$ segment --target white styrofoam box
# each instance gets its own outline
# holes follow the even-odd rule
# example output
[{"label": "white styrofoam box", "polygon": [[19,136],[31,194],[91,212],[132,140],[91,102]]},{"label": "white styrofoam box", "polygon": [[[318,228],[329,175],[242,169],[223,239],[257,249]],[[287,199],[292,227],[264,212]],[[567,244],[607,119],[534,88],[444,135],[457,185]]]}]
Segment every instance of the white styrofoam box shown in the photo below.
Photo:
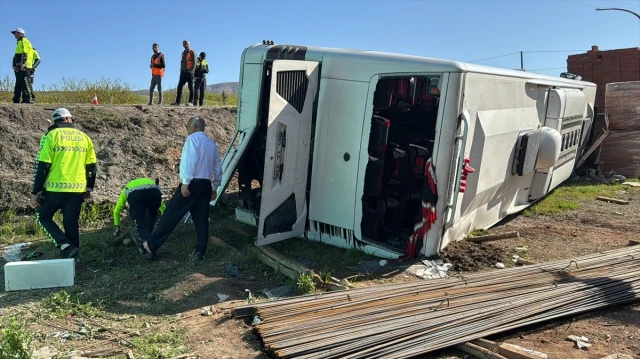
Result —
[{"label": "white styrofoam box", "polygon": [[60,259],[31,261],[9,262],[4,266],[5,282],[5,290],[10,291],[74,286],[75,272],[75,259]]}]

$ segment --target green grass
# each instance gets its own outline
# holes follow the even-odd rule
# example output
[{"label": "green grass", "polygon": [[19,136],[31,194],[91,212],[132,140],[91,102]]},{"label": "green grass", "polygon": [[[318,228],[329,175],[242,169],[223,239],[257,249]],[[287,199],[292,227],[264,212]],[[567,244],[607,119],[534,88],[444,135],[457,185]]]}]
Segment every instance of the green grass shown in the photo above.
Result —
[{"label": "green grass", "polygon": [[5,359],[31,359],[33,351],[33,335],[24,329],[24,323],[18,324],[18,321],[14,317],[9,325],[5,326],[1,331],[2,338],[0,338],[0,358]]},{"label": "green grass", "polygon": [[[595,196],[602,196],[622,199],[627,198],[629,194],[640,194],[640,188],[621,185],[623,184],[596,184],[588,182],[574,181],[568,181],[557,188],[541,200],[525,210],[524,216],[547,215],[552,215],[579,209],[583,203],[595,200]],[[637,179],[627,179],[627,181],[637,181]]]},{"label": "green grass", "polygon": [[59,292],[54,293],[48,297],[41,301],[41,306],[55,317],[64,318],[69,316],[90,318],[99,317],[104,314],[102,304],[99,302],[95,304],[92,302],[88,302],[82,303],[80,299],[81,294],[77,294],[74,300],[70,294],[63,290]]},{"label": "green grass", "polygon": [[471,237],[475,237],[487,235],[490,233],[488,230],[482,229],[475,229],[469,233],[470,238]]},{"label": "green grass", "polygon": [[[100,104],[125,105],[147,105],[149,96],[137,94],[131,85],[119,79],[102,78],[96,81],[92,81],[84,79],[76,79],[63,77],[59,84],[34,88],[37,104],[91,104],[95,93]],[[237,93],[225,94],[226,98],[217,93],[205,93],[205,106],[237,106],[238,98]],[[12,103],[14,84],[15,80],[6,74],[4,78],[0,78],[0,103]],[[176,94],[175,90],[163,92],[165,105],[175,101]],[[188,94],[186,87],[183,91],[183,102]],[[38,75],[36,71],[36,85],[37,83]],[[157,101],[157,92],[154,100]]]},{"label": "green grass", "polygon": [[158,333],[151,332],[133,340],[132,342],[136,349],[135,353],[136,358],[147,359],[170,358],[187,352],[189,348],[184,343],[185,330],[183,329],[173,331]]},{"label": "green grass", "polygon": [[[10,208],[0,212],[0,244],[4,245],[29,241],[48,240],[40,226],[36,223],[35,212],[33,209],[25,213],[19,213],[14,209]],[[114,203],[104,202],[102,203],[86,203],[82,205],[79,221],[80,227],[85,230],[89,229],[93,230],[103,228],[110,223],[114,206]],[[59,210],[54,216],[54,221],[60,226],[62,226],[62,215]]]},{"label": "green grass", "polygon": [[298,278],[296,282],[296,292],[299,294],[306,294],[314,292],[316,289],[313,279],[311,274],[303,274],[298,277]]}]

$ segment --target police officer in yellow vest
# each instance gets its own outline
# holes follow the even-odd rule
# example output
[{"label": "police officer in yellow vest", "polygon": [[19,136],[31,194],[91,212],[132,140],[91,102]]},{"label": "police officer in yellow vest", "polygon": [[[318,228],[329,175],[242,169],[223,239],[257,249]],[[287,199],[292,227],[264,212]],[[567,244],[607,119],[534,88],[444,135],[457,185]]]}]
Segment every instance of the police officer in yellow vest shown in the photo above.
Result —
[{"label": "police officer in yellow vest", "polygon": [[133,238],[141,253],[145,252],[142,243],[149,240],[157,219],[158,213],[163,214],[166,206],[162,199],[162,193],[160,188],[158,179],[154,180],[147,178],[138,178],[129,182],[122,191],[113,212],[115,229],[114,236],[120,235],[120,219],[122,211],[128,203],[129,207],[129,217],[135,221],[138,235]]},{"label": "police officer in yellow vest", "polygon": [[[34,181],[32,193],[32,201],[37,210],[37,221],[49,237],[60,248],[62,257],[67,258],[75,257],[79,251],[79,226],[78,222],[82,203],[84,198],[89,196],[94,187],[96,176],[96,164],[97,160],[92,141],[86,134],[75,128],[72,122],[72,116],[66,108],[59,108],[53,112],[52,116],[54,123],[41,138],[39,151],[37,156]],[[58,210],[62,210],[64,233],[53,220],[53,216]]]},{"label": "police officer in yellow vest", "polygon": [[11,32],[17,40],[17,44],[14,58],[12,63],[16,78],[14,92],[13,103],[19,103],[22,96],[23,103],[33,103],[34,101],[33,93],[30,81],[30,76],[33,66],[33,48],[29,40],[25,36],[25,31],[21,27]]},{"label": "police officer in yellow vest", "polygon": [[206,52],[201,52],[198,58],[197,58],[194,77],[195,77],[195,92],[193,102],[196,106],[199,102],[199,106],[203,106],[203,102],[205,95],[207,83],[206,82],[206,75],[209,71],[208,64],[206,60]]}]

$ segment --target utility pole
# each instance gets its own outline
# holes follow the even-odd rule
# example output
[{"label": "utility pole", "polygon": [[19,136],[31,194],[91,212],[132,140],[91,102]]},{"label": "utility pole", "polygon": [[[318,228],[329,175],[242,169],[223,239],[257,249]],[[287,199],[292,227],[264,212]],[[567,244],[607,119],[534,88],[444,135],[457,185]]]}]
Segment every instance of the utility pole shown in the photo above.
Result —
[{"label": "utility pole", "polygon": [[603,11],[610,10],[621,11],[630,13],[634,15],[640,20],[640,16],[639,14],[632,11],[626,9],[616,8],[597,8],[596,11]]}]

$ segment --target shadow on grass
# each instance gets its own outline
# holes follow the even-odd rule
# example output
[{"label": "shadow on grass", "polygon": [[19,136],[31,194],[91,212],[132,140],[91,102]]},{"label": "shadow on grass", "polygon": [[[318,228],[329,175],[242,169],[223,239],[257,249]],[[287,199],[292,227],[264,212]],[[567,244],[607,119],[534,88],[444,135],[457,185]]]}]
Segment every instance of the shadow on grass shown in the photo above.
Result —
[{"label": "shadow on grass", "polygon": [[[11,292],[4,292],[4,270],[0,271],[0,309],[40,301],[62,291],[80,303],[100,303],[105,313],[116,315],[171,315],[216,304],[219,300],[218,294],[229,295],[228,300],[246,300],[248,293],[244,290],[249,289],[253,294],[282,285],[285,281],[296,286],[293,281],[285,279],[258,260],[256,255],[250,249],[253,245],[255,228],[241,225],[232,219],[232,207],[211,208],[210,234],[222,239],[242,252],[242,256],[235,255],[229,251],[209,244],[205,261],[197,262],[190,254],[195,243],[195,232],[192,224],[179,224],[167,242],[158,252],[159,260],[149,261],[139,253],[134,243],[127,246],[113,244],[112,226],[101,229],[81,233],[81,251],[77,260],[75,283],[73,287]],[[360,261],[371,257],[359,251],[341,249],[299,239],[293,239],[277,244],[278,250],[294,258],[306,260],[312,269],[332,273],[345,272]],[[59,257],[59,251],[50,242],[42,240],[34,243],[30,251],[39,251],[44,254],[40,259],[53,259]],[[225,262],[236,266],[240,273],[240,277],[233,277],[225,271]],[[0,258],[0,266],[5,262]]]}]

